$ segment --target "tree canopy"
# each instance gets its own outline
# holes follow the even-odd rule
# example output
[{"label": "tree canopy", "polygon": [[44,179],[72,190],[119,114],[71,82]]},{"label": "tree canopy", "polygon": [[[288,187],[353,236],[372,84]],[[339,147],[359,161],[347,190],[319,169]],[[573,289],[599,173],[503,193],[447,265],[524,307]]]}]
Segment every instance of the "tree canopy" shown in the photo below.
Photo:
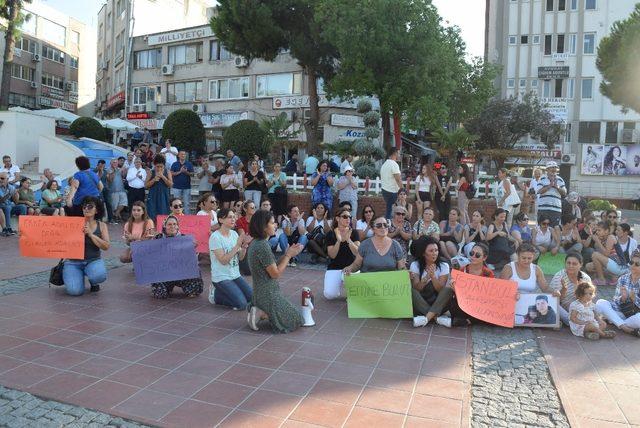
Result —
[{"label": "tree canopy", "polygon": [[79,117],[71,123],[69,130],[70,130],[71,134],[78,138],[84,137],[91,138],[97,140],[104,141],[106,133],[105,129],[96,119],[89,117]]},{"label": "tree canopy", "polygon": [[613,104],[619,105],[625,110],[631,108],[640,114],[640,82],[638,78],[640,67],[640,2],[626,20],[618,21],[613,24],[611,33],[602,39],[599,45],[596,65],[603,77],[600,87],[601,93],[610,99]]},{"label": "tree canopy", "polygon": [[264,159],[268,154],[270,149],[270,142],[264,129],[254,120],[240,120],[229,127],[224,131],[222,149],[223,152],[229,149],[233,150],[235,154],[239,156],[243,159],[251,159],[255,154]]},{"label": "tree canopy", "polygon": [[195,151],[197,153],[203,153],[206,147],[205,130],[201,120],[197,113],[187,109],[179,109],[169,114],[165,120],[163,125],[162,136],[166,139],[171,139],[174,145],[187,152]]}]

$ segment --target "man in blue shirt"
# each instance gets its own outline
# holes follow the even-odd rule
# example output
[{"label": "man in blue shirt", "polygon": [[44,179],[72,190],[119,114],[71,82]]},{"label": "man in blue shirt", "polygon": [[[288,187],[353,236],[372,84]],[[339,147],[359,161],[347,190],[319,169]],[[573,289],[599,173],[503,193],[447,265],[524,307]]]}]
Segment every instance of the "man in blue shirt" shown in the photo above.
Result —
[{"label": "man in blue shirt", "polygon": [[180,198],[184,205],[184,210],[185,214],[190,214],[191,186],[191,176],[194,171],[193,165],[188,161],[186,159],[186,151],[180,151],[178,155],[178,159],[171,167],[171,172],[173,179],[173,187],[170,192],[172,196]]},{"label": "man in blue shirt", "polygon": [[142,141],[144,137],[144,135],[140,130],[139,128],[136,128],[134,134],[132,135],[131,142],[131,149],[133,152]]},{"label": "man in blue shirt", "polygon": [[319,161],[311,152],[306,158],[303,163],[303,164],[305,168],[305,173],[309,176],[314,174],[315,173],[319,163]]},{"label": "man in blue shirt", "polygon": [[244,166],[242,161],[237,155],[236,156],[232,150],[227,150],[227,155],[229,163],[233,166],[234,170],[234,172],[238,173],[243,167]]}]

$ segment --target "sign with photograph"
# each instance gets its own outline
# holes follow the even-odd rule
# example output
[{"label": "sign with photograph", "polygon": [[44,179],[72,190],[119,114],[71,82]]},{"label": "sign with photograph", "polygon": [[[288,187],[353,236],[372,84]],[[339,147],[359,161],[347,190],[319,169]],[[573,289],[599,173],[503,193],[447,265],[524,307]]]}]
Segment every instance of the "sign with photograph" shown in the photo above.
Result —
[{"label": "sign with photograph", "polygon": [[581,175],[599,175],[612,176],[635,175],[640,175],[640,145],[602,145],[582,144]]},{"label": "sign with photograph", "polygon": [[569,78],[569,73],[570,69],[569,66],[539,66],[538,69],[538,79],[556,79]]},{"label": "sign with photograph", "polygon": [[520,327],[533,327],[537,328],[541,327],[554,328],[559,327],[560,320],[558,313],[558,298],[554,297],[550,294],[539,293],[521,293],[519,299],[516,303],[515,310],[515,326]]},{"label": "sign with photograph", "polygon": [[627,155],[626,174],[629,175],[640,175],[640,145],[632,145],[626,147],[627,151]]},{"label": "sign with photograph", "polygon": [[612,175],[619,176],[626,175],[627,157],[627,146],[619,145],[604,145],[603,172],[604,175]]}]

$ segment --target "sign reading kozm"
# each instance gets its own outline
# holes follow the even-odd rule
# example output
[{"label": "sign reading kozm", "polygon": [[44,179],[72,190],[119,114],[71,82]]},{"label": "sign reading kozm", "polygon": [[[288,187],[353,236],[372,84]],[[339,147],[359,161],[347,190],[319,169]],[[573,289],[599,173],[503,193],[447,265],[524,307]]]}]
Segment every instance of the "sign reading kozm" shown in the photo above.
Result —
[{"label": "sign reading kozm", "polygon": [[149,35],[147,39],[147,44],[150,46],[167,43],[203,38],[212,36],[213,34],[211,27],[207,25],[207,26],[196,27],[191,29]]}]

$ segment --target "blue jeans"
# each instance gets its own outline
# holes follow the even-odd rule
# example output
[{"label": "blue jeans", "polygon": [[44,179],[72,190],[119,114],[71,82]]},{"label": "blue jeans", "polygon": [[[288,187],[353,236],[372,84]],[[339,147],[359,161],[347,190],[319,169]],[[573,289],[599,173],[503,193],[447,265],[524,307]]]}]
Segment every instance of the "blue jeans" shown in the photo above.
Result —
[{"label": "blue jeans", "polygon": [[190,214],[191,189],[180,189],[172,188],[170,191],[172,197],[176,197],[180,198],[183,203],[184,207],[184,214]]},{"label": "blue jeans", "polygon": [[[284,232],[279,236],[278,241],[278,243],[283,253],[287,250],[289,246],[288,237]],[[303,247],[303,251],[306,246],[308,241],[306,234],[299,237],[297,243],[301,244]]]},{"label": "blue jeans", "polygon": [[0,205],[0,209],[4,212],[6,224],[6,228],[11,228],[11,222],[10,220],[12,214],[17,216],[22,215],[27,215],[27,207],[24,205],[16,205],[12,203],[7,203]]},{"label": "blue jeans", "polygon": [[268,242],[272,250],[272,251],[276,251],[278,247],[279,242],[279,238],[277,236],[273,236],[268,239]]},{"label": "blue jeans", "polygon": [[252,299],[252,289],[242,276],[241,276],[232,280],[226,280],[212,283],[215,288],[215,303],[219,305],[227,306],[240,309],[246,309],[248,304]]},{"label": "blue jeans", "polygon": [[63,274],[63,278],[67,294],[74,296],[80,296],[85,293],[84,276],[86,275],[89,281],[90,285],[97,285],[106,281],[107,277],[106,268],[103,259],[99,258],[85,261],[69,260],[64,261]]},{"label": "blue jeans", "polygon": [[397,192],[389,192],[383,189],[382,190],[382,195],[386,205],[385,219],[391,219],[391,217],[393,205],[397,200]]}]

